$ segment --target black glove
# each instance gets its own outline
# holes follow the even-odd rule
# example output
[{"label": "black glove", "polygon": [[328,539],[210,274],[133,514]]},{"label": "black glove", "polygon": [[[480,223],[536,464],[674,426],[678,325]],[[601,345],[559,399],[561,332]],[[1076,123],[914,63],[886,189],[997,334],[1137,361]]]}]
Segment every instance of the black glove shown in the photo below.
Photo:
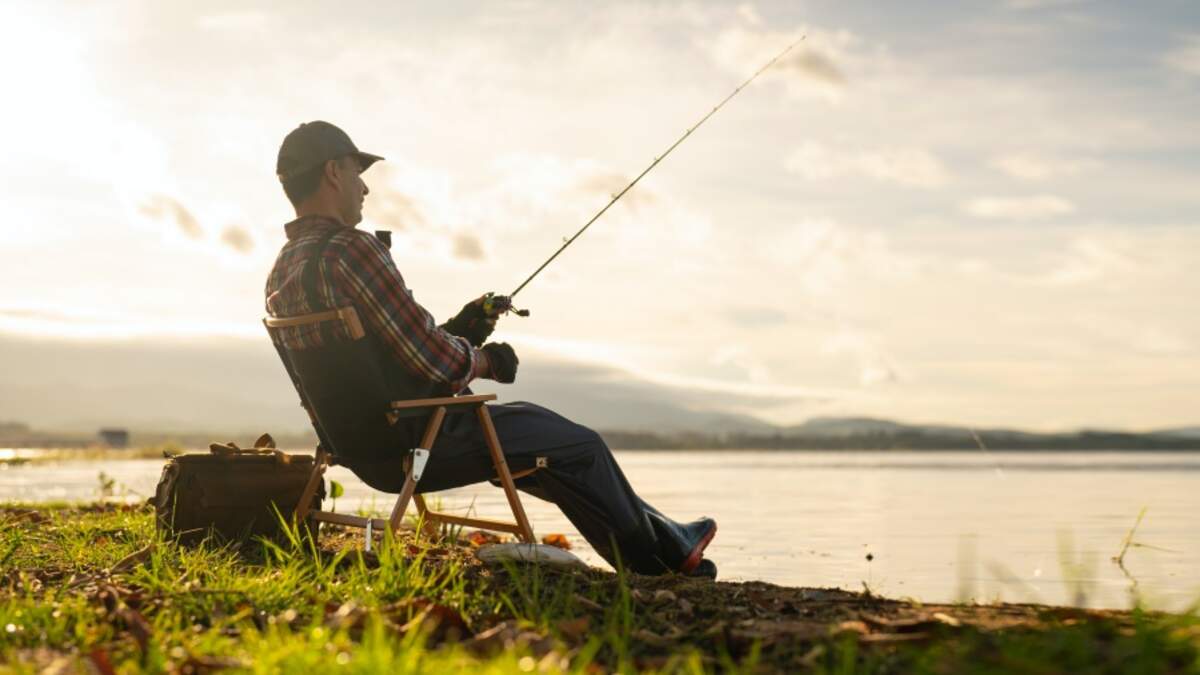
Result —
[{"label": "black glove", "polygon": [[482,351],[487,357],[490,368],[491,379],[501,383],[513,383],[516,376],[519,360],[511,346],[506,343],[489,343],[483,346]]},{"label": "black glove", "polygon": [[494,329],[494,317],[489,317],[484,310],[481,298],[467,303],[457,315],[441,326],[445,330],[453,335],[466,338],[475,347],[480,347],[492,333]]}]

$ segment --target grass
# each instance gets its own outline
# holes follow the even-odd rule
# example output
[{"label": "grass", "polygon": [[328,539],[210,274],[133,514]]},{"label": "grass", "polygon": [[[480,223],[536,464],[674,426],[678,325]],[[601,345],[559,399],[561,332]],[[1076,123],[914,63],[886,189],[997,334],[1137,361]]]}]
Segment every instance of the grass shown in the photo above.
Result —
[{"label": "grass", "polygon": [[371,554],[360,551],[358,538],[334,531],[322,535],[320,546],[298,537],[275,543],[183,548],[157,537],[151,512],[140,506],[101,504],[90,506],[0,506],[0,672],[85,671],[113,672],[308,671],[327,668],[345,672],[443,672],[466,669],[477,672],[826,672],[1200,672],[1200,619],[1143,612],[1103,612],[1031,606],[922,605],[829,589],[788,589],[760,583],[718,584],[674,577],[650,578],[592,570],[567,572],[537,567],[482,567],[468,548],[448,539],[431,542],[386,538]]}]

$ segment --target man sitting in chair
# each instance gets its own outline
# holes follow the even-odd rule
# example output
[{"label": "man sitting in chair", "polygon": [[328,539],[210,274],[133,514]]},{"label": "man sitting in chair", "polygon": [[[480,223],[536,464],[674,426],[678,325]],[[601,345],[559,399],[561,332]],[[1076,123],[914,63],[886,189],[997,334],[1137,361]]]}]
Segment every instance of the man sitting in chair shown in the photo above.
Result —
[{"label": "man sitting in chair", "polygon": [[[359,151],[345,132],[328,122],[316,121],[301,125],[286,136],[278,153],[277,174],[298,218],[285,225],[287,242],[280,252],[266,284],[266,309],[272,317],[287,317],[352,305],[378,349],[390,382],[393,378],[412,399],[459,394],[477,377],[510,384],[516,377],[518,358],[507,343],[485,343],[496,321],[482,311],[482,298],[467,304],[460,314],[441,326],[413,297],[384,242],[357,227],[368,190],[360,174],[382,157]],[[598,433],[533,403],[517,402],[487,406],[512,472],[539,469],[515,482],[520,490],[556,504],[600,555],[611,564],[644,574],[682,573],[716,578],[716,566],[702,554],[716,532],[716,522],[706,517],[684,525],[664,516],[636,495]],[[417,488],[418,492],[437,491],[493,479],[494,469],[477,416],[450,414],[444,422]],[[368,484],[383,491],[398,492],[405,477],[401,448],[380,448],[377,459],[340,461]],[[324,328],[289,332],[284,339],[289,349],[302,349],[340,338]],[[420,421],[400,422],[412,425],[415,439]]]}]

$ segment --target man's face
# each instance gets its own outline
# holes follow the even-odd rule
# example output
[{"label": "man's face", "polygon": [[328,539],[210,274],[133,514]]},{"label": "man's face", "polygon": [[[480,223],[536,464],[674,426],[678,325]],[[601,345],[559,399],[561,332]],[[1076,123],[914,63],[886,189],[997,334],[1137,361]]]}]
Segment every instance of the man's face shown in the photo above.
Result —
[{"label": "man's face", "polygon": [[353,227],[362,221],[362,209],[365,195],[369,194],[369,190],[361,176],[362,168],[355,157],[345,157],[337,161],[338,169],[339,210],[346,225]]}]

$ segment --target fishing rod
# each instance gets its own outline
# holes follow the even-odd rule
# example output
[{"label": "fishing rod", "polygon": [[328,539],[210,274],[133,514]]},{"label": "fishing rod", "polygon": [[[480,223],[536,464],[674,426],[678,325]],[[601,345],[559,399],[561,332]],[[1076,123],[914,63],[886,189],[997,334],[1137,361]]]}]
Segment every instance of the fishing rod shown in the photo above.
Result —
[{"label": "fishing rod", "polygon": [[510,311],[520,316],[529,316],[529,310],[517,310],[512,305],[512,299],[547,267],[556,258],[577,239],[598,219],[697,129],[743,89],[787,54],[798,44],[807,38],[803,35],[774,57],[734,90],[690,128],[660,155],[656,157],[644,170],[619,192],[612,196],[609,202],[603,207],[511,293],[505,296],[491,294],[485,295],[484,311],[493,316]]}]

